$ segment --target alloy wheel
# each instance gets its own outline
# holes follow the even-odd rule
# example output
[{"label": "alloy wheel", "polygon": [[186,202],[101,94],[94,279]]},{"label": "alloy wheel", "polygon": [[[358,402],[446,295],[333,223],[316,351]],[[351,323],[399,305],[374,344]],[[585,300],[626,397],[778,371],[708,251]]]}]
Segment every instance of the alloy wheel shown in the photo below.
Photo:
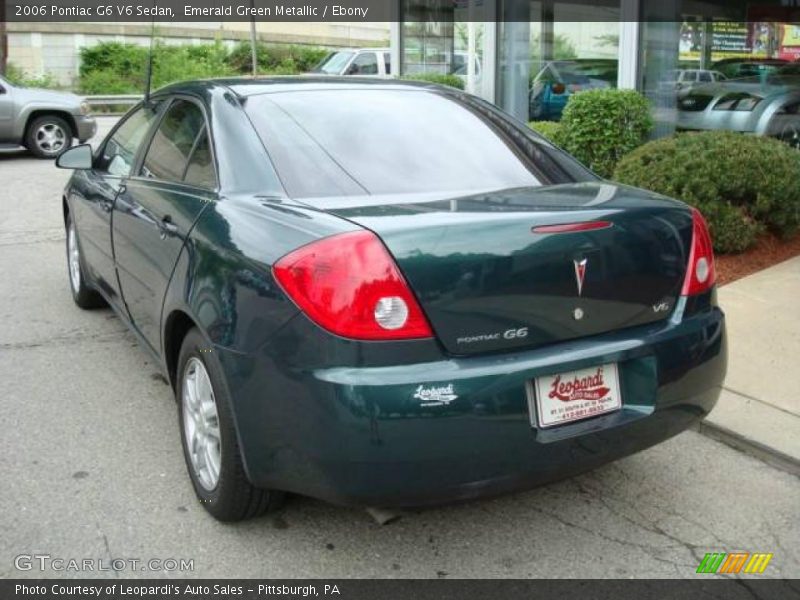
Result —
[{"label": "alloy wheel", "polygon": [[68,243],[68,262],[70,281],[73,291],[77,294],[80,290],[81,282],[80,257],[74,223],[70,221],[67,233]]},{"label": "alloy wheel", "polygon": [[221,464],[221,443],[219,421],[214,391],[207,370],[201,360],[192,356],[188,361],[184,370],[182,390],[182,409],[185,441],[193,471],[200,485],[207,491],[215,489],[219,480]]},{"label": "alloy wheel", "polygon": [[37,130],[35,136],[35,141],[39,149],[46,154],[54,154],[63,149],[66,143],[66,133],[60,126],[54,123],[46,123]]}]

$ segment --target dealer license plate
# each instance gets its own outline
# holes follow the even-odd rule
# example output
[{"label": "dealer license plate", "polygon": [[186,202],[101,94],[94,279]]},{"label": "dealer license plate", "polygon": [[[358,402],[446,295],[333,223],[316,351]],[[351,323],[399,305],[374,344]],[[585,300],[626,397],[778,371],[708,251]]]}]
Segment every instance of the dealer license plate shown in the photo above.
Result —
[{"label": "dealer license plate", "polygon": [[584,419],[620,409],[622,404],[617,364],[610,363],[594,367],[536,378],[533,383],[537,421],[539,426],[544,428]]}]

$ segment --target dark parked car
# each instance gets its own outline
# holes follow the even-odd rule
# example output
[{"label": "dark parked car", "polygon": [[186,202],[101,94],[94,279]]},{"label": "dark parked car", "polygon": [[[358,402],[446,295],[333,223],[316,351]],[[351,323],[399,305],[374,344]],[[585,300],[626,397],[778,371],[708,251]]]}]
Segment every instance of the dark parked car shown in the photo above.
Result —
[{"label": "dark parked car", "polygon": [[60,156],[59,165],[76,169],[62,197],[70,283],[75,303],[86,308],[108,303],[133,330],[164,371],[175,392],[188,472],[202,505],[218,519],[234,520],[256,515],[276,505],[286,490],[346,504],[379,507],[419,506],[522,489],[586,470],[666,440],[705,416],[716,402],[727,366],[724,317],[716,302],[714,260],[708,231],[701,214],[678,201],[600,180],[576,161],[484,101],[447,87],[370,79],[284,78],[186,83],[162,89],[124,118],[94,153],[84,144]]}]

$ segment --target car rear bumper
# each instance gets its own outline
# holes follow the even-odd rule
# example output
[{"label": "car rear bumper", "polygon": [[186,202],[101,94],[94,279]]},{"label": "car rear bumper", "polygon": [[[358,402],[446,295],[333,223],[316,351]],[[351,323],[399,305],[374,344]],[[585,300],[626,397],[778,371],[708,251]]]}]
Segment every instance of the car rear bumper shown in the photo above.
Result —
[{"label": "car rear bumper", "polygon": [[[310,369],[292,366],[292,358],[271,353],[249,356],[220,351],[219,355],[229,378],[239,439],[249,477],[256,485],[300,493],[342,504],[393,507],[417,506],[469,499],[523,489],[578,473],[643,449],[675,435],[710,412],[717,400],[726,370],[724,316],[717,307],[680,322],[663,322],[523,352],[382,367],[341,367]],[[618,362],[624,408],[616,412],[548,429],[537,428],[530,409],[525,384],[538,376],[577,369],[609,362]],[[420,386],[451,386],[457,400],[437,406],[425,406],[415,395]]]},{"label": "car rear bumper", "polygon": [[74,119],[76,127],[76,136],[81,144],[93,137],[97,130],[97,126],[96,119],[91,116],[75,115]]}]

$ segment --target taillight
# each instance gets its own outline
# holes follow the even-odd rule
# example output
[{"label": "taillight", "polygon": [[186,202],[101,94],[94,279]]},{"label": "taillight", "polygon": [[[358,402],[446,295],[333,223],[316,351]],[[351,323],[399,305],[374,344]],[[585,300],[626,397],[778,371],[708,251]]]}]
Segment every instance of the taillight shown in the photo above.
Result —
[{"label": "taillight", "polygon": [[331,236],[304,246],[279,259],[273,267],[274,276],[287,294],[310,319],[328,331],[347,338],[365,340],[389,340],[427,338],[432,337],[431,329],[420,307],[394,261],[380,240],[370,231],[358,231]]},{"label": "taillight", "polygon": [[681,294],[687,296],[701,294],[711,289],[715,283],[716,279],[712,241],[705,219],[697,209],[692,208],[693,229],[692,242],[686,274]]}]

